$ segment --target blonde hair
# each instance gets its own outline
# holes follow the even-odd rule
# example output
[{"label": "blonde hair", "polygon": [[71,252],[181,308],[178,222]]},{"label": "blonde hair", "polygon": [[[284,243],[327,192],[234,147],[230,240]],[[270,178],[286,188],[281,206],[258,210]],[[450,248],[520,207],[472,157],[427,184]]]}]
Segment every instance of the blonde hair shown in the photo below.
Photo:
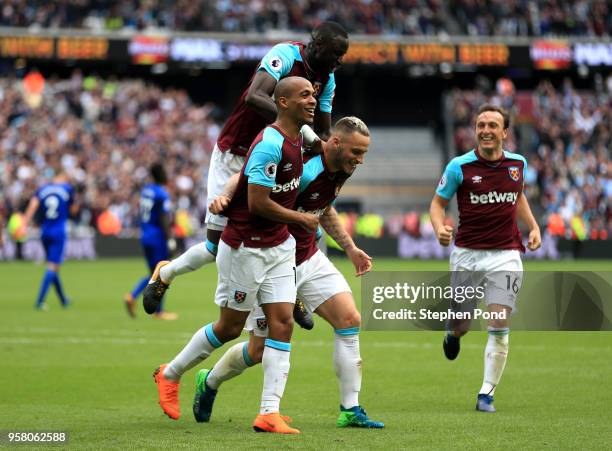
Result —
[{"label": "blonde hair", "polygon": [[364,122],[360,119],[354,116],[348,116],[340,119],[334,124],[333,128],[333,132],[348,134],[355,132],[357,132],[364,136],[370,137],[370,133],[368,128]]}]

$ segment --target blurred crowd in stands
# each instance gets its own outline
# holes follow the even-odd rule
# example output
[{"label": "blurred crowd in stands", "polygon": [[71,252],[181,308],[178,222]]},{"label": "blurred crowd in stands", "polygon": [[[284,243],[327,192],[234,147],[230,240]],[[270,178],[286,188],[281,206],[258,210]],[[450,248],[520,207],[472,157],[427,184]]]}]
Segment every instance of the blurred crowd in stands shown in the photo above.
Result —
[{"label": "blurred crowd in stands", "polygon": [[607,36],[612,35],[612,13],[610,2],[606,0],[575,0],[571,1],[556,0],[450,0],[450,8],[461,28],[461,34],[493,36],[491,35],[518,36]]},{"label": "blurred crowd in stands", "polygon": [[139,189],[148,181],[149,165],[162,160],[171,181],[169,188],[177,212],[187,212],[197,224],[206,211],[206,181],[210,155],[220,128],[213,119],[214,105],[194,105],[184,90],[163,89],[140,80],[115,81],[83,76],[77,70],[69,80],[45,80],[35,71],[22,81],[8,78],[0,79],[0,169],[0,205],[6,219],[9,212],[22,211],[37,187],[60,170],[66,171],[77,189],[82,207],[77,223],[96,226],[110,232],[138,228]]},{"label": "blurred crowd in stands", "polygon": [[454,145],[459,154],[473,149],[473,118],[478,105],[484,102],[491,102],[508,108],[512,113],[514,125],[507,143],[507,149],[523,154],[528,159],[528,171],[526,181],[528,198],[537,216],[550,234],[575,239],[606,239],[612,236],[612,76],[605,84],[599,77],[593,90],[583,91],[575,89],[570,79],[566,79],[561,87],[557,89],[548,81],[542,81],[534,92],[515,92],[509,79],[498,81],[496,90],[454,91],[452,98],[454,122]]},{"label": "blurred crowd in stands", "polygon": [[[0,197],[0,215],[6,223],[11,213],[22,211],[37,187],[60,170],[67,171],[77,189],[82,206],[76,224],[95,227],[104,234],[137,235],[139,191],[148,178],[148,167],[156,161],[162,160],[170,177],[168,189],[174,201],[176,234],[179,239],[199,230],[206,212],[206,184],[210,153],[219,134],[218,112],[213,104],[197,105],[180,89],[163,89],[140,80],[103,80],[94,76],[83,77],[77,69],[69,80],[45,80],[38,72],[32,72],[23,80],[0,78]],[[451,95],[451,116],[454,123],[454,147],[459,154],[474,148],[473,123],[475,111],[480,104],[490,102],[504,106],[512,113],[512,125],[506,149],[524,154],[529,163],[526,181],[528,198],[543,228],[552,235],[576,239],[604,239],[612,237],[612,78],[607,83],[596,83],[594,89],[587,91],[576,90],[568,79],[559,89],[544,81],[534,91],[516,92],[510,80],[500,79],[494,87],[480,82],[480,89],[469,91],[456,90]],[[352,233],[373,238],[404,233],[417,237],[433,235],[427,216],[422,211],[381,215],[345,213],[342,218]]]},{"label": "blurred crowd in stands", "polygon": [[557,35],[603,36],[612,34],[612,12],[608,0],[453,0],[446,2],[439,0],[350,0],[339,2],[314,0],[59,0],[50,2],[39,0],[1,0],[0,25],[42,28],[81,28],[115,30],[167,29],[190,31],[264,32],[274,30],[309,31],[322,21],[333,20],[343,24],[350,33],[406,35],[468,34],[475,35],[544,36]]}]

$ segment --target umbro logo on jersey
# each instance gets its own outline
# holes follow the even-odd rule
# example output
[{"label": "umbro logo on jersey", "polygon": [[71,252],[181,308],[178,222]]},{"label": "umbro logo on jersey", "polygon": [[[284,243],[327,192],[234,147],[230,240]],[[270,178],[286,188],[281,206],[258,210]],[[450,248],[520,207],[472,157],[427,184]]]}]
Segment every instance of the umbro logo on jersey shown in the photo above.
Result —
[{"label": "umbro logo on jersey", "polygon": [[316,192],[314,193],[310,196],[311,201],[312,200],[314,200],[318,199],[319,195],[319,194],[320,193]]},{"label": "umbro logo on jersey", "polygon": [[477,195],[479,194],[470,193],[470,204],[483,204],[506,203],[511,203],[513,206],[516,202],[518,197],[518,192],[512,192],[500,193],[493,191],[488,193]]},{"label": "umbro logo on jersey", "polygon": [[288,163],[283,166],[283,172],[286,172],[291,170],[293,166],[292,163]]},{"label": "umbro logo on jersey", "polygon": [[472,177],[472,182],[476,184],[477,183],[481,183],[482,179],[482,177],[477,175]]}]

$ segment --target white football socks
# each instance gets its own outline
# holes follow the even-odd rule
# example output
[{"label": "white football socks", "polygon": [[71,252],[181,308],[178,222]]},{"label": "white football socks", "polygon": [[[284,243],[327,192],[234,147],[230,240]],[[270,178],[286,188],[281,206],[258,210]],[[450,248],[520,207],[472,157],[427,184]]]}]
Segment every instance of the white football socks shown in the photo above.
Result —
[{"label": "white football socks", "polygon": [[338,379],[340,390],[340,397],[341,405],[347,409],[359,405],[358,397],[361,388],[362,372],[362,361],[360,355],[359,334],[359,327],[344,329],[336,329],[334,336],[334,350],[333,359],[335,371]]},{"label": "white football socks", "polygon": [[484,377],[483,384],[479,393],[493,396],[496,387],[499,383],[506,364],[509,346],[509,328],[493,329],[495,328],[488,328],[488,339],[484,355]]},{"label": "white football socks", "polygon": [[280,410],[280,401],[283,395],[290,367],[290,356],[291,344],[266,338],[262,361],[264,372],[263,389],[260,410],[260,414],[278,413]]},{"label": "white football socks", "polygon": [[246,369],[254,365],[250,358],[247,351],[248,347],[248,342],[241,342],[228,349],[221,358],[214,366],[208,375],[206,381],[206,385],[213,390],[217,390],[222,383],[239,375]]},{"label": "white football socks", "polygon": [[194,271],[207,264],[215,261],[216,256],[208,249],[206,242],[201,242],[191,247],[178,257],[167,264],[160,269],[160,274],[161,278],[164,282],[169,283],[178,275]]},{"label": "white football socks", "polygon": [[215,336],[211,323],[197,331],[193,336],[189,342],[177,356],[168,364],[164,370],[164,377],[171,380],[179,380],[184,373],[207,358],[216,349],[222,346],[223,343]]}]

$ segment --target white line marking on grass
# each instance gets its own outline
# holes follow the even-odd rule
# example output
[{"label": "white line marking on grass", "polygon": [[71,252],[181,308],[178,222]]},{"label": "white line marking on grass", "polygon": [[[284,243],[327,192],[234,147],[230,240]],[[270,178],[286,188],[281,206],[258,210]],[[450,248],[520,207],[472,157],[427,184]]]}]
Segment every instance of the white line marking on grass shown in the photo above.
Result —
[{"label": "white line marking on grass", "polygon": [[[98,337],[26,337],[0,336],[0,344],[29,345],[51,344],[56,345],[97,345],[101,344],[114,345],[150,345],[185,344],[185,339],[176,335],[162,339],[156,333],[154,338],[142,337]],[[410,349],[439,349],[439,343],[420,343],[397,341],[390,342],[370,341],[365,340],[362,344],[363,348]],[[591,353],[612,352],[612,347],[589,347],[571,346],[558,350],[585,353]],[[294,341],[296,348],[302,347],[306,348],[333,347],[333,341],[316,340],[298,341]],[[550,352],[552,348],[541,345],[514,345],[515,350]],[[461,348],[484,350],[484,344],[476,344],[464,343]]]}]

